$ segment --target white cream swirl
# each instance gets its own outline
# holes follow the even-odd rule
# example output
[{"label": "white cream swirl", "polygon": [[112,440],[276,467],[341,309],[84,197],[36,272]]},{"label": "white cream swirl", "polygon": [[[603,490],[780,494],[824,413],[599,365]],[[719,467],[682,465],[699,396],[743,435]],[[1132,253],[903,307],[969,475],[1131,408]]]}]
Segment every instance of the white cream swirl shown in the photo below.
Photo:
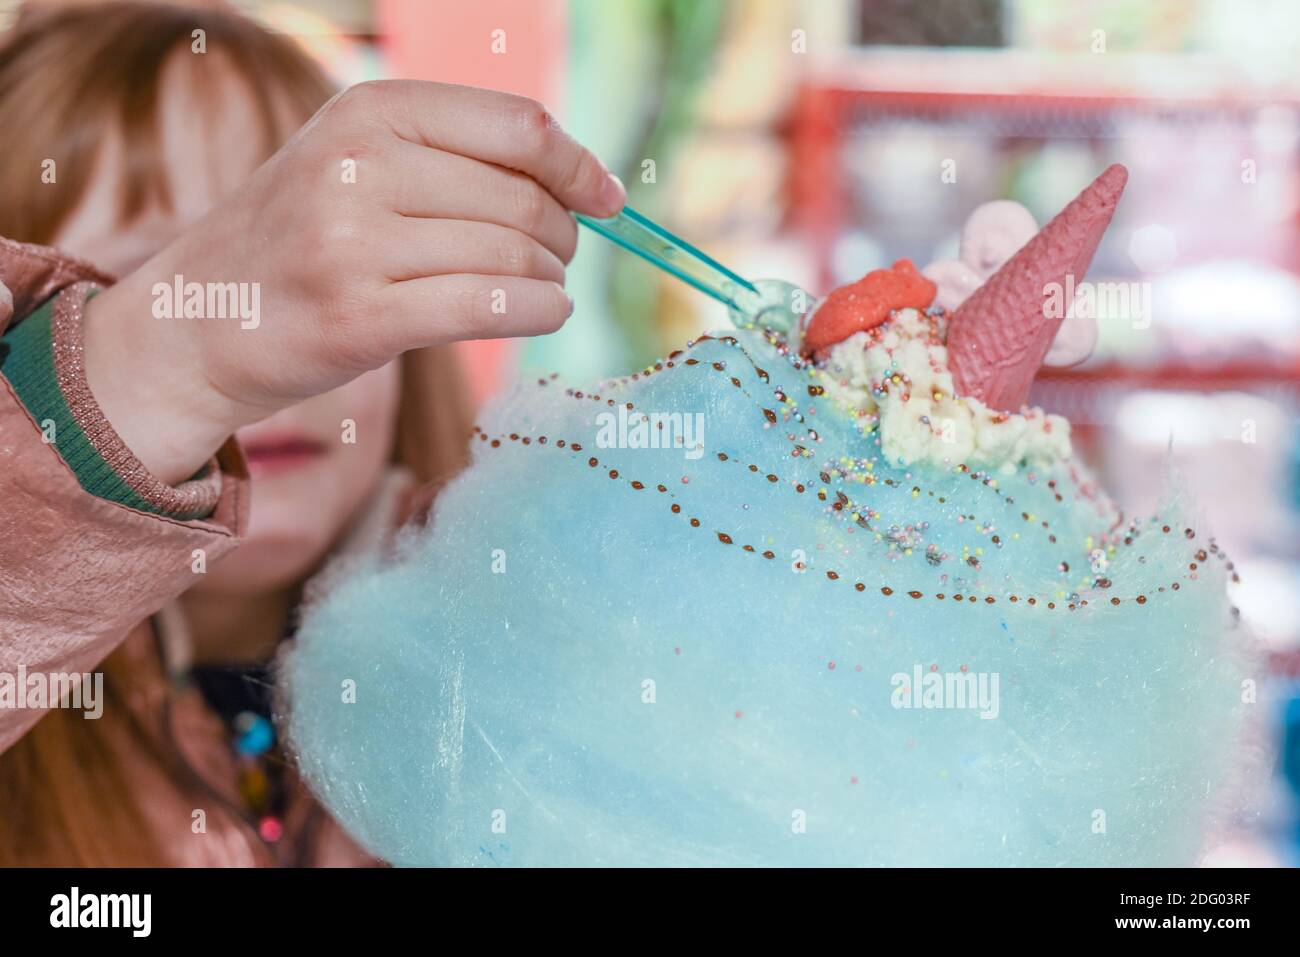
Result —
[{"label": "white cream swirl", "polygon": [[825,391],[844,411],[859,420],[865,432],[877,432],[883,454],[891,463],[906,466],[922,463],[950,467],[961,464],[1008,474],[1021,466],[1043,466],[1071,456],[1070,427],[1066,419],[1029,406],[1016,413],[993,411],[976,398],[955,396],[945,343],[947,318],[931,315],[905,308],[874,330],[856,333],[832,348],[820,372]]}]

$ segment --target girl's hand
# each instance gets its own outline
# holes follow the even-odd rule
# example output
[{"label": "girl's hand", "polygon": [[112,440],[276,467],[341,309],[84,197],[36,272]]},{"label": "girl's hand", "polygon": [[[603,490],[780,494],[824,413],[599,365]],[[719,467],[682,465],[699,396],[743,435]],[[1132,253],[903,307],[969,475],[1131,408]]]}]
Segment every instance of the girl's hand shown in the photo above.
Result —
[{"label": "girl's hand", "polygon": [[[193,474],[231,432],[296,402],[337,387],[411,349],[455,340],[545,334],[559,329],[574,307],[563,289],[564,269],[576,247],[577,227],[568,209],[602,217],[615,214],[626,200],[623,187],[594,156],[565,134],[542,106],[525,98],[467,87],[415,81],[382,81],[357,85],[337,96],[243,186],[144,266],[92,300],[86,309],[84,354],[88,383],[106,417],[143,464],[163,481],[176,482]],[[186,316],[186,303],[201,288],[204,317]]]}]

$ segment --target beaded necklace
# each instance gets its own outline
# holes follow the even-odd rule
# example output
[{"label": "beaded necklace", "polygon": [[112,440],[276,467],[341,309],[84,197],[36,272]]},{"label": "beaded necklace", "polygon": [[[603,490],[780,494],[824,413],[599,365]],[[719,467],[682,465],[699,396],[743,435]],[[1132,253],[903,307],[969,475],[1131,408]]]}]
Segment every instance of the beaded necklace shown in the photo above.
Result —
[{"label": "beaded necklace", "polygon": [[269,667],[262,665],[199,665],[191,668],[190,676],[212,710],[220,716],[226,728],[237,765],[239,793],[245,815],[264,842],[273,846],[282,838],[288,798],[286,776],[286,762],[279,744],[272,719],[273,678]]}]

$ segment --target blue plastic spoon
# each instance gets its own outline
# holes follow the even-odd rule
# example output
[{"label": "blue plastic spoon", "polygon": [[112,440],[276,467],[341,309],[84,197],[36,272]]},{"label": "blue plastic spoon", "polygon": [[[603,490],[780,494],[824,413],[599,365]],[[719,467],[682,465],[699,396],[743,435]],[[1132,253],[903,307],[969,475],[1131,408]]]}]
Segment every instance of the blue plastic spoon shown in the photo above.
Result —
[{"label": "blue plastic spoon", "polygon": [[601,219],[575,213],[579,222],[727,306],[733,323],[740,328],[766,328],[789,335],[797,334],[800,317],[811,311],[814,301],[808,293],[793,284],[780,280],[747,280],[630,207],[626,205],[617,216]]}]

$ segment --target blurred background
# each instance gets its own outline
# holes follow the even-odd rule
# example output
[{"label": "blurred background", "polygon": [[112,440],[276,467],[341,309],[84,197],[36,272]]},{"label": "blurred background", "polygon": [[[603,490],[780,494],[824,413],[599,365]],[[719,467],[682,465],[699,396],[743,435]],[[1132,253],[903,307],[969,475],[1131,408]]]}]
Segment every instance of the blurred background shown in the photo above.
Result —
[{"label": "blurred background", "polygon": [[[1260,692],[1262,719],[1282,743],[1273,807],[1215,856],[1218,863],[1298,863],[1300,853],[1300,444],[1300,4],[1286,0],[575,0],[242,0],[233,4],[306,45],[343,84],[391,75],[473,84],[532,95],[549,103],[570,131],[601,155],[628,185],[631,203],[749,277],[781,277],[820,293],[906,255],[919,265],[954,256],[961,225],[974,207],[991,198],[1016,198],[1044,223],[1112,161],[1129,167],[1129,186],[1088,278],[1149,284],[1150,310],[1101,313],[1099,347],[1084,366],[1041,374],[1032,401],[1073,420],[1079,451],[1131,515],[1152,510],[1171,464],[1206,512],[1205,522],[1236,563],[1235,601],[1268,655]],[[642,367],[699,332],[727,324],[723,308],[587,234],[570,275],[577,313],[561,333],[541,340],[466,344],[462,353],[481,402],[522,376],[554,371],[581,382]],[[0,27],[15,15],[18,0],[0,0]]]}]

